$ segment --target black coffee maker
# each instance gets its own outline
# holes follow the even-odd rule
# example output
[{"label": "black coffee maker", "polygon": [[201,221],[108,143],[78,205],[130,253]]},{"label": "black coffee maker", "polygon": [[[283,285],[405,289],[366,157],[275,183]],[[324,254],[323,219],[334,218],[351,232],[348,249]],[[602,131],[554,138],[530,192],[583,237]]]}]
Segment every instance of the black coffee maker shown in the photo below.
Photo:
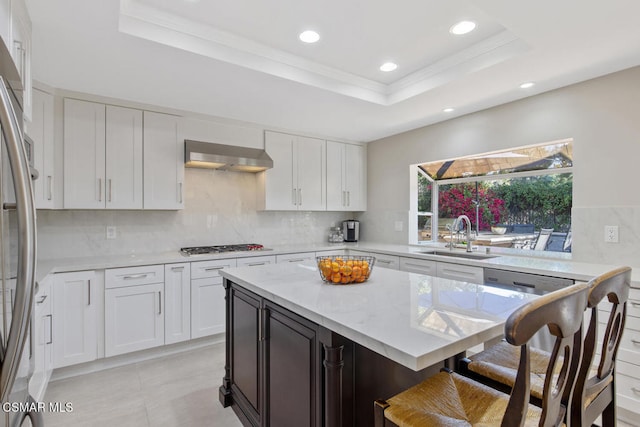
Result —
[{"label": "black coffee maker", "polygon": [[355,220],[347,220],[343,222],[343,234],[345,242],[357,242],[359,238],[359,221]]}]

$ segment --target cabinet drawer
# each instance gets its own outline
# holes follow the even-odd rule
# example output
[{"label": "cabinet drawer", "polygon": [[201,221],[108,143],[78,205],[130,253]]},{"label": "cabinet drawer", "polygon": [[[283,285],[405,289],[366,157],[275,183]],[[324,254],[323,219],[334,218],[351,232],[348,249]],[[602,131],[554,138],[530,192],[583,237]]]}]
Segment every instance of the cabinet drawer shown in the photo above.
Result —
[{"label": "cabinet drawer", "polygon": [[306,252],[304,253],[280,254],[276,256],[276,263],[298,263],[308,261],[315,261],[315,252]]},{"label": "cabinet drawer", "polygon": [[367,255],[375,257],[375,267],[387,268],[391,269],[398,270],[400,266],[400,257],[396,256],[389,255],[376,253],[364,253]]},{"label": "cabinet drawer", "polygon": [[637,366],[626,364],[623,362],[618,362],[616,365],[616,391],[618,404],[633,412],[637,412],[640,404],[640,379],[628,375],[629,371],[633,371],[637,370]]},{"label": "cabinet drawer", "polygon": [[276,262],[276,258],[273,254],[269,256],[257,256],[253,257],[241,258],[237,259],[237,267],[246,266],[257,266],[262,265],[273,264]]},{"label": "cabinet drawer", "polygon": [[160,283],[164,282],[164,265],[152,265],[148,266],[134,267],[111,269],[107,269],[105,272],[105,285],[106,289],[141,285],[145,284]]},{"label": "cabinet drawer", "polygon": [[216,260],[193,262],[191,264],[191,278],[196,279],[214,277],[220,276],[220,270],[227,268],[231,268],[236,267],[236,258],[230,259]]},{"label": "cabinet drawer", "polygon": [[402,257],[400,260],[400,270],[403,271],[416,273],[428,275],[432,276],[436,276],[436,261]]},{"label": "cabinet drawer", "polygon": [[465,265],[449,263],[437,262],[437,277],[445,278],[464,281],[472,283],[482,284],[484,281],[484,269],[480,267],[469,266]]}]

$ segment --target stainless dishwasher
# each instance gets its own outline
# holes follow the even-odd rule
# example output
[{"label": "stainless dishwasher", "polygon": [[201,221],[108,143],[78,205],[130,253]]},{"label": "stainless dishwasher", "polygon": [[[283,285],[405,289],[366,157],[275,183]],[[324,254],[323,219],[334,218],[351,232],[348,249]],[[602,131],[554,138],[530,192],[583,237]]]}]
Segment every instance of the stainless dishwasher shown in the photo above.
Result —
[{"label": "stainless dishwasher", "polygon": [[[506,289],[541,295],[550,292],[575,284],[574,279],[561,278],[535,274],[502,270],[491,268],[484,268],[484,284],[490,286]],[[553,340],[547,329],[543,329],[536,334],[532,339],[531,346],[539,348],[551,352]]]}]

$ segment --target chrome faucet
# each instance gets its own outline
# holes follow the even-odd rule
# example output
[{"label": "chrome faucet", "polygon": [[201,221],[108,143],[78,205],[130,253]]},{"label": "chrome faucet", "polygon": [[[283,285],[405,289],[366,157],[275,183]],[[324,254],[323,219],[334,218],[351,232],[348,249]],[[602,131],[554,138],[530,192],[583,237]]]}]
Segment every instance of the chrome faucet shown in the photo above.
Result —
[{"label": "chrome faucet", "polygon": [[[466,222],[466,239],[467,245],[466,252],[472,252],[471,239],[471,223],[469,218],[465,215],[460,215],[454,222],[451,229],[457,232],[460,227],[460,221]],[[453,240],[451,243],[451,248],[453,248]]]}]

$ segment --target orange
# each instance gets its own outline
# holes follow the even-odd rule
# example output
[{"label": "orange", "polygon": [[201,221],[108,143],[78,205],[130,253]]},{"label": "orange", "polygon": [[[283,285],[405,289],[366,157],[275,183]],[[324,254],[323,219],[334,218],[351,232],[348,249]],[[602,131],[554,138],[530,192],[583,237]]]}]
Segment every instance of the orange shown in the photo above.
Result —
[{"label": "orange", "polygon": [[331,277],[331,281],[335,283],[340,283],[342,279],[342,277],[340,273],[333,273]]},{"label": "orange", "polygon": [[340,264],[334,261],[334,262],[331,263],[331,268],[333,272],[338,273],[340,270]]},{"label": "orange", "polygon": [[343,265],[340,269],[340,273],[341,273],[346,276],[350,276],[352,273],[352,267],[347,264],[348,265]]},{"label": "orange", "polygon": [[362,271],[361,267],[357,266],[354,266],[352,270],[352,276],[357,279],[358,278],[362,275]]}]

